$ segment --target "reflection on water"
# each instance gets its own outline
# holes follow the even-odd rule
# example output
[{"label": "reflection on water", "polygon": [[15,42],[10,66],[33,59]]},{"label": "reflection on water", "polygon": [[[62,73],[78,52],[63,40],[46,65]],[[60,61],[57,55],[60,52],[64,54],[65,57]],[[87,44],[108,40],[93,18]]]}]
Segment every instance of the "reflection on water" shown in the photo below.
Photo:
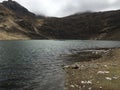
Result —
[{"label": "reflection on water", "polygon": [[63,90],[64,86],[64,72],[61,67],[63,65],[67,63],[66,58],[63,57],[63,55],[66,55],[74,53],[81,50],[82,49],[88,48],[105,47],[118,47],[120,46],[120,42],[114,42],[94,41],[82,41],[78,40],[66,41],[58,41],[46,40],[34,41],[30,40],[32,41],[0,41],[0,90]]}]

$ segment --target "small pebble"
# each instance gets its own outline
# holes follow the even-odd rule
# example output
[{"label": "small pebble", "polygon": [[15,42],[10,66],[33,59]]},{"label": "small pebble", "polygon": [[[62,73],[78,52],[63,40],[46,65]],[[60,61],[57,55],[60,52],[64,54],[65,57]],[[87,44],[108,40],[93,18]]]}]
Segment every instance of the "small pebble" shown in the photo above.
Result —
[{"label": "small pebble", "polygon": [[109,74],[111,72],[107,71],[98,71],[97,74]]},{"label": "small pebble", "polygon": [[72,64],[72,69],[79,69],[79,65],[77,64],[73,65]]},{"label": "small pebble", "polygon": [[83,87],[79,86],[79,90],[81,90],[81,88]]},{"label": "small pebble", "polygon": [[76,87],[79,87],[79,85],[75,84]]},{"label": "small pebble", "polygon": [[105,77],[105,79],[110,80],[111,80],[113,79],[109,77]]},{"label": "small pebble", "polygon": [[82,84],[92,84],[92,82],[90,81],[81,81]]},{"label": "small pebble", "polygon": [[89,86],[88,90],[92,90],[91,86],[90,88]]},{"label": "small pebble", "polygon": [[108,68],[107,64],[106,66],[105,64],[104,67]]},{"label": "small pebble", "polygon": [[85,85],[82,87],[85,88]]},{"label": "small pebble", "polygon": [[70,85],[70,87],[74,88],[75,86],[74,85]]},{"label": "small pebble", "polygon": [[113,77],[113,79],[118,79],[120,77]]},{"label": "small pebble", "polygon": [[101,85],[99,88],[102,89]]},{"label": "small pebble", "polygon": [[100,82],[99,81],[95,82],[99,84]]}]

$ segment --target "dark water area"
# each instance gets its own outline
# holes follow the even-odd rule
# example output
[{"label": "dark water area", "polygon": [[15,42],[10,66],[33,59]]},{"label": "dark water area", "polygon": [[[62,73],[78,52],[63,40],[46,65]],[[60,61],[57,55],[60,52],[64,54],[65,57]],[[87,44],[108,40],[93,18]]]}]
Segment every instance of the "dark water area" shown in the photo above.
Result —
[{"label": "dark water area", "polygon": [[70,58],[64,56],[69,55],[80,51],[81,50],[91,48],[103,48],[108,47],[106,48],[120,47],[120,42],[118,41],[91,41],[85,40],[87,41],[75,40],[56,41],[52,40],[30,40],[26,41],[0,41],[0,90],[64,90],[64,86],[65,76],[64,78],[65,73],[63,69],[62,71],[62,65],[65,65],[69,63],[71,61],[66,61],[66,58]]}]

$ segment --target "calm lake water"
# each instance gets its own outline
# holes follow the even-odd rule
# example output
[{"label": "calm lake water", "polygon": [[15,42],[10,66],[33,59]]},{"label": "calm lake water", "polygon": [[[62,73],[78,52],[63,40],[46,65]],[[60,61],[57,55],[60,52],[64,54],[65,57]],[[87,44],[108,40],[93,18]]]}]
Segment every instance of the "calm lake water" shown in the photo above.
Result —
[{"label": "calm lake water", "polygon": [[93,48],[116,47],[120,47],[120,42],[116,41],[91,41],[71,40],[64,41],[44,40],[31,40],[29,41],[0,41],[0,90],[63,90],[64,88],[64,81],[65,77],[64,76],[64,70],[62,70],[62,65],[65,65],[72,61],[67,61],[65,60],[70,57],[64,57],[71,54],[78,52],[82,49]]}]

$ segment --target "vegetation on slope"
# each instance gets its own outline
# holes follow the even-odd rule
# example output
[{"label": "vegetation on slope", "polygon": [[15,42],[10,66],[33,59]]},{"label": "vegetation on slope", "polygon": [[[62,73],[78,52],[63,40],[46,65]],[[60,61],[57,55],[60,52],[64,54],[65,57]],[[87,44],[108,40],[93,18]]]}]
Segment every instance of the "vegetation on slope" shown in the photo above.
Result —
[{"label": "vegetation on slope", "polygon": [[115,11],[103,12],[90,13],[77,14],[62,18],[46,18],[42,16],[37,16],[34,14],[30,12],[25,8],[16,2],[14,1],[8,0],[10,1],[5,1],[1,3],[0,4],[0,30],[2,34],[2,30],[3,31],[14,36],[15,34],[18,35],[18,33],[21,37],[23,39],[22,35],[27,37],[30,39],[94,39],[113,40],[120,40],[120,22],[119,24],[120,16],[120,12],[119,10]]},{"label": "vegetation on slope", "polygon": [[47,35],[49,35],[59,39],[101,39],[116,40],[120,40],[120,36],[119,38],[120,32],[120,22],[119,24],[120,18],[120,12],[119,10],[117,11],[102,12],[92,13],[88,13],[78,14],[63,18],[59,19],[55,18],[46,19],[44,25],[41,27],[40,28],[41,31]]},{"label": "vegetation on slope", "polygon": [[37,28],[35,27],[40,26],[43,24],[43,20],[42,19],[38,19],[34,14],[30,12],[19,4],[17,2],[13,1],[4,1],[4,2],[0,4],[0,32],[2,36],[1,35],[0,39],[11,39],[9,38],[14,39],[39,39],[37,38],[42,39],[47,39],[46,37],[39,33],[38,32]]}]

